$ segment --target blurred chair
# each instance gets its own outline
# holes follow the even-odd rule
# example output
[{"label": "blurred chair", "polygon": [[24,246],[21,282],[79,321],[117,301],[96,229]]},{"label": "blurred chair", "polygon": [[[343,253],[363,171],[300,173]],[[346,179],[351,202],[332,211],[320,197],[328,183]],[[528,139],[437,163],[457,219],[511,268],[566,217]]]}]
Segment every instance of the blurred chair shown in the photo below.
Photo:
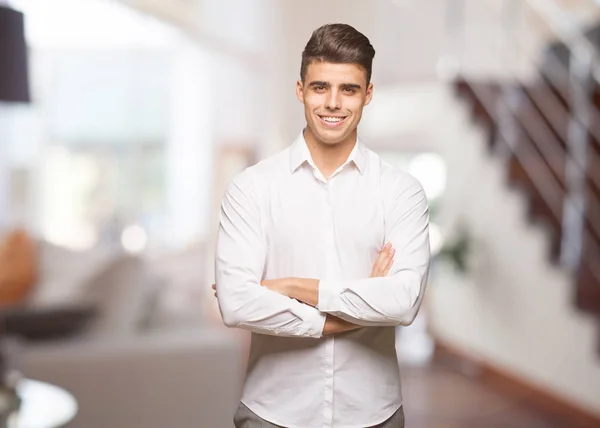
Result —
[{"label": "blurred chair", "polygon": [[24,300],[32,290],[37,278],[36,256],[35,243],[26,231],[22,229],[18,229],[10,232],[0,243],[0,306],[4,307],[18,304]]}]

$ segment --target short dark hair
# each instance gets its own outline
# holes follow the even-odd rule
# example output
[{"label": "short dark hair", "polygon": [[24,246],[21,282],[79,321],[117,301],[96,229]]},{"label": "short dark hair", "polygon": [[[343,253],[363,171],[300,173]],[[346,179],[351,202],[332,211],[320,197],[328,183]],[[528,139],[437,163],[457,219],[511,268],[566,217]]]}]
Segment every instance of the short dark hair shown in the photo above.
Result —
[{"label": "short dark hair", "polygon": [[324,25],[314,31],[302,53],[302,58],[300,74],[302,81],[305,79],[308,67],[313,62],[350,63],[356,64],[366,72],[367,84],[370,82],[372,69],[372,62],[375,55],[375,50],[366,36],[358,31],[351,25],[337,23]]}]

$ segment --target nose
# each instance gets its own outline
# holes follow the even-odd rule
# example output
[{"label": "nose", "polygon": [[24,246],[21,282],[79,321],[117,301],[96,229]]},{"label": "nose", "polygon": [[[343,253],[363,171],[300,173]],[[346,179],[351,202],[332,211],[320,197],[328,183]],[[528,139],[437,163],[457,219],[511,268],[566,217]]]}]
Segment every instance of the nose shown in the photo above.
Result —
[{"label": "nose", "polygon": [[329,92],[329,95],[326,100],[326,108],[330,110],[337,110],[341,109],[341,105],[340,96],[339,92],[337,90],[333,90]]}]

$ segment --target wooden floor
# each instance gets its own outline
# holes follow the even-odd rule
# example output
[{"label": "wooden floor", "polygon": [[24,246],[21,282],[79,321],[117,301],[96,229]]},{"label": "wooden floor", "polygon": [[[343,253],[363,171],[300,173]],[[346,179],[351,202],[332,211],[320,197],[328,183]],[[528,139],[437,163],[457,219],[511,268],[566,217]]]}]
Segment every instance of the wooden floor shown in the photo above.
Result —
[{"label": "wooden floor", "polygon": [[451,365],[443,362],[436,362],[426,368],[402,367],[402,385],[407,428],[576,428],[569,422],[561,421],[559,416],[532,407],[527,401],[527,397],[511,396],[504,392],[495,389],[478,381],[476,376],[467,376]]}]

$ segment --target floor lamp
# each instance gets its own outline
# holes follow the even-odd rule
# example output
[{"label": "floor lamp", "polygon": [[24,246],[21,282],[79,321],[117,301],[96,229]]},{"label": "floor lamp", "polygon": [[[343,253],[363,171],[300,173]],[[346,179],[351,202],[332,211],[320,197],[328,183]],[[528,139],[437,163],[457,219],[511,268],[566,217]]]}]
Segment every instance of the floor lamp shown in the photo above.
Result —
[{"label": "floor lamp", "polygon": [[[22,13],[11,8],[0,1],[0,117],[0,133],[0,231],[5,221],[4,215],[8,210],[7,202],[9,190],[8,157],[6,138],[11,131],[10,110],[15,104],[30,103],[28,63],[27,58],[28,54],[24,31],[24,17]],[[18,405],[18,398],[14,392],[13,386],[7,380],[7,371],[11,363],[9,355],[5,351],[6,341],[4,337],[5,332],[3,318],[1,316],[0,323],[0,394],[2,399],[0,409],[0,425],[5,426],[5,419],[12,409],[10,408]]]},{"label": "floor lamp", "polygon": [[10,134],[10,109],[15,104],[30,103],[29,79],[27,54],[27,49],[24,32],[24,17],[22,13],[0,3],[0,113],[4,118],[0,117],[0,230],[6,221],[3,214],[7,212],[8,186],[9,179],[7,167],[8,159],[6,140],[1,136]]}]

